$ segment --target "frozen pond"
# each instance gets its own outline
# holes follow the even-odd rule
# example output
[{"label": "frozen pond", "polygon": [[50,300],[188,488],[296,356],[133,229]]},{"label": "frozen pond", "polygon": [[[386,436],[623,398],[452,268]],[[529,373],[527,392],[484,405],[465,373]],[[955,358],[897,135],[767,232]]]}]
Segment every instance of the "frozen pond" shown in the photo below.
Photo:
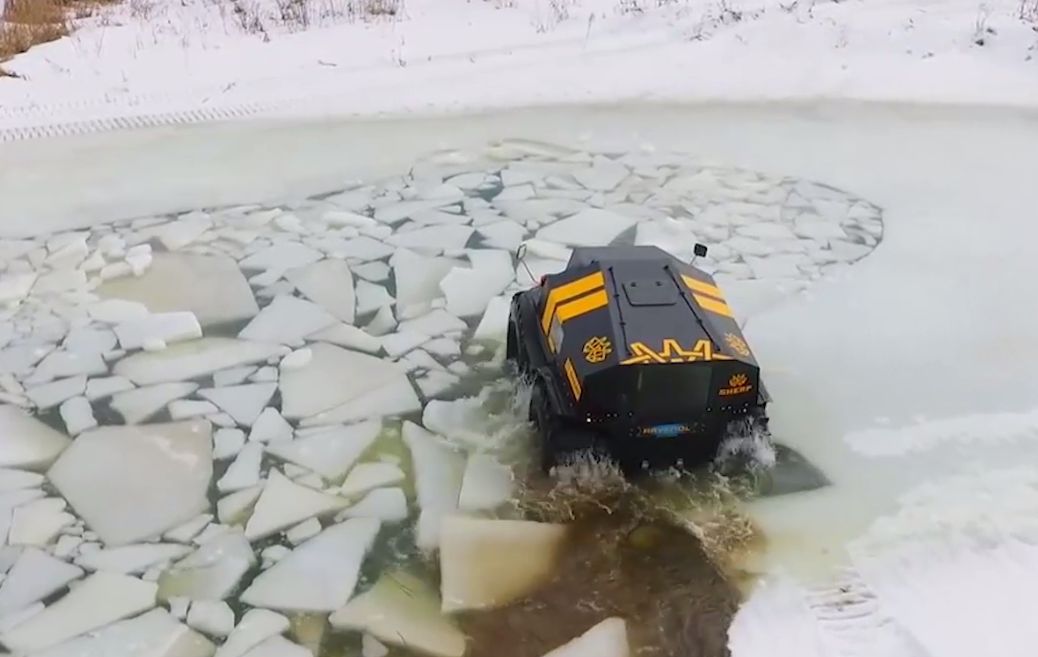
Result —
[{"label": "frozen pond", "polygon": [[[390,145],[370,165],[332,163],[328,147],[359,138],[332,125],[321,149],[317,131],[270,127],[272,144],[298,143],[282,157],[302,164],[272,178],[267,157],[242,159],[241,134],[230,131],[222,154],[209,127],[143,148],[134,135],[114,138],[115,158],[89,170],[65,161],[74,188],[61,200],[40,199],[40,166],[97,151],[104,142],[42,143],[21,171],[4,170],[6,239],[0,240],[0,366],[6,578],[0,585],[0,643],[17,654],[121,654],[250,656],[382,654],[384,643],[396,654],[539,656],[589,630],[583,654],[609,655],[624,633],[636,655],[726,654],[762,655],[771,625],[790,635],[789,654],[893,654],[971,644],[941,637],[914,605],[941,598],[914,579],[913,553],[938,543],[944,556],[926,567],[969,562],[1001,581],[1014,571],[1032,577],[1036,478],[1021,455],[1033,453],[1035,383],[1020,376],[1036,359],[1033,315],[1004,328],[962,318],[954,289],[974,290],[967,259],[991,259],[976,313],[1033,296],[1035,283],[1010,274],[1029,265],[1020,210],[1035,200],[998,150],[1036,135],[1028,118],[839,110],[831,116],[735,109],[590,114],[582,140],[562,138],[570,111],[473,121],[450,137]],[[668,478],[626,487],[605,473],[554,483],[532,471],[534,442],[525,425],[525,393],[502,363],[507,298],[532,283],[512,252],[525,241],[532,276],[561,269],[572,245],[656,244],[687,260],[697,239],[712,247],[702,266],[715,274],[763,361],[782,463],[759,497],[717,477]],[[132,162],[164,151],[172,155],[136,188],[115,186]],[[996,596],[995,584],[971,582],[975,596]],[[1013,359],[999,357],[994,341],[1016,345]],[[978,346],[989,358],[948,360]],[[435,126],[399,124],[400,137]],[[980,142],[955,140],[967,124]],[[984,558],[971,553],[976,539],[990,547]],[[203,140],[214,161],[195,160]],[[965,613],[945,599],[944,614]],[[998,629],[1002,616],[979,620]]]}]

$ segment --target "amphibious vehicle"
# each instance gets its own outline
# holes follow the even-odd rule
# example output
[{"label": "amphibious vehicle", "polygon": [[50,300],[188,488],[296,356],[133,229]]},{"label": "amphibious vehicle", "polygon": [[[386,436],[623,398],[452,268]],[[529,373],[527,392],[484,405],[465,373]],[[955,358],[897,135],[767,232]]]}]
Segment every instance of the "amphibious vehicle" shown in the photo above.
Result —
[{"label": "amphibious vehicle", "polygon": [[[582,451],[593,450],[619,464],[624,471],[696,465],[713,459],[724,437],[767,433],[766,406],[770,399],[760,379],[760,369],[724,295],[710,275],[655,246],[575,247],[564,271],[540,277],[539,284],[512,296],[505,354],[532,385],[529,415],[542,438],[543,468],[547,470]],[[695,244],[696,257],[707,254],[705,245]]]}]

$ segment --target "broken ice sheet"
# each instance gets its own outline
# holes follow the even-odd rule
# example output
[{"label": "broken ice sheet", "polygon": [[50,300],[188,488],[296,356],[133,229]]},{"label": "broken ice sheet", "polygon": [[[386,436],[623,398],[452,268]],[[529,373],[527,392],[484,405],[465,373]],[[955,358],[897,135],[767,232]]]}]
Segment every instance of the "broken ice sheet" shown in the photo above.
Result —
[{"label": "broken ice sheet", "polygon": [[41,422],[19,408],[7,405],[0,405],[0,466],[39,470],[47,468],[71,442],[66,436]]},{"label": "broken ice sheet", "polygon": [[464,456],[443,442],[438,437],[412,422],[405,421],[402,428],[403,438],[411,453],[415,475],[415,485],[420,511],[416,534],[416,545],[423,550],[432,550],[439,546],[441,519],[457,510],[458,501],[465,464]]},{"label": "broken ice sheet", "polygon": [[249,543],[240,530],[232,529],[217,536],[199,546],[197,550],[163,572],[158,581],[158,594],[161,599],[184,597],[194,600],[222,600],[231,595],[244,575],[255,564],[255,556]]},{"label": "broken ice sheet", "polygon": [[199,600],[192,603],[187,616],[187,624],[194,629],[213,637],[226,637],[233,629],[235,620],[234,613],[228,604],[222,601]]},{"label": "broken ice sheet", "polygon": [[472,268],[454,268],[441,280],[440,285],[447,300],[447,308],[450,313],[461,317],[480,316],[485,310],[491,298],[501,293],[514,279],[514,272],[511,254],[505,251],[495,250],[472,250],[468,255]]},{"label": "broken ice sheet", "polygon": [[319,432],[298,437],[293,441],[268,445],[266,450],[268,454],[301,466],[317,473],[327,480],[333,481],[342,479],[361,455],[373,444],[382,427],[381,421],[363,421],[355,424],[328,428]]},{"label": "broken ice sheet", "polygon": [[191,551],[190,547],[179,544],[144,543],[97,550],[81,555],[75,560],[76,564],[90,571],[103,571],[126,574],[137,574],[142,573],[152,566],[183,557]]},{"label": "broken ice sheet", "polygon": [[[166,343],[170,343],[202,337],[202,331],[198,321],[192,312],[169,312],[149,315],[144,318],[131,320],[115,325],[114,331],[119,341],[121,348],[128,350],[140,348],[155,340],[160,340]],[[98,372],[85,372],[92,375]]]},{"label": "broken ice sheet", "polygon": [[328,621],[335,629],[367,632],[384,643],[408,648],[433,657],[462,657],[466,649],[466,635],[449,619],[440,612],[440,602],[435,593],[418,577],[403,571],[383,573],[373,587],[350,600],[345,606],[331,614]]},{"label": "broken ice sheet", "polygon": [[[212,474],[211,445],[211,424],[202,421],[193,420],[166,424],[126,427],[104,427],[82,434],[59,458],[47,473],[48,478],[78,514],[108,545],[118,545],[155,537],[187,520],[208,507],[206,494]],[[123,467],[119,477],[111,476],[110,465],[119,462]]]},{"label": "broken ice sheet", "polygon": [[273,468],[269,473],[268,480],[245,529],[245,536],[251,541],[256,541],[281,531],[309,518],[330,514],[345,507],[348,503],[345,499],[303,486],[293,482]]},{"label": "broken ice sheet", "polygon": [[380,529],[380,521],[369,518],[356,518],[330,527],[298,547],[293,552],[259,575],[241,595],[241,601],[249,605],[279,610],[304,611],[333,611],[344,605],[353,593],[364,558],[373,545]]},{"label": "broken ice sheet", "polygon": [[402,489],[395,486],[395,488],[380,488],[370,491],[357,503],[341,512],[336,516],[337,520],[345,518],[373,518],[389,523],[404,521],[409,515],[406,497]]},{"label": "broken ice sheet", "polygon": [[206,337],[196,340],[175,344],[163,351],[154,353],[140,352],[120,360],[114,367],[114,374],[122,376],[140,385],[188,380],[231,367],[261,362],[288,351],[279,345],[254,342],[218,337]]},{"label": "broken ice sheet", "polygon": [[439,283],[453,267],[462,265],[458,261],[446,258],[436,258],[424,256],[402,248],[396,251],[390,259],[390,264],[393,268],[397,303],[404,307],[428,302],[440,295]]},{"label": "broken ice sheet", "polygon": [[605,246],[613,242],[618,236],[637,222],[636,218],[598,209],[593,208],[583,210],[574,215],[553,223],[539,230],[536,235],[537,239],[556,242],[572,246]]},{"label": "broken ice sheet", "polygon": [[146,420],[164,408],[171,402],[191,394],[198,386],[193,383],[165,383],[116,393],[112,396],[110,404],[111,408],[120,414],[126,424],[136,424]]},{"label": "broken ice sheet", "polygon": [[307,298],[322,307],[340,320],[349,324],[353,324],[355,312],[353,277],[346,262],[336,259],[326,259],[302,268],[286,271],[285,278],[289,281]]},{"label": "broken ice sheet", "polygon": [[264,609],[252,609],[245,613],[241,620],[216,653],[215,657],[241,657],[254,647],[273,637],[280,635],[287,631],[290,626],[289,620],[284,616],[275,612]]},{"label": "broken ice sheet", "polygon": [[8,544],[15,545],[45,546],[53,541],[62,528],[75,522],[75,517],[65,511],[67,504],[63,499],[51,497],[30,502],[14,509],[8,536]]},{"label": "broken ice sheet", "polygon": [[156,253],[146,273],[139,277],[128,277],[107,281],[98,288],[97,293],[104,298],[130,300],[142,303],[153,313],[163,313],[184,311],[193,313],[202,327],[249,319],[259,311],[249,286],[234,260],[226,256],[202,255],[183,253]]},{"label": "broken ice sheet", "polygon": [[471,453],[468,458],[459,497],[459,510],[471,511],[493,510],[508,501],[512,495],[514,484],[512,471],[509,467],[500,463],[491,455],[479,453]]},{"label": "broken ice sheet", "polygon": [[405,480],[405,473],[398,467],[391,463],[359,463],[352,468],[337,492],[342,497],[355,497],[363,494],[372,489],[397,484]]},{"label": "broken ice sheet", "polygon": [[282,414],[287,418],[307,417],[334,407],[401,378],[407,379],[405,371],[397,364],[365,354],[347,350],[324,343],[312,344],[313,357],[310,363],[301,368],[283,372],[280,382],[282,398]]},{"label": "broken ice sheet", "polygon": [[240,338],[257,342],[278,343],[293,345],[302,344],[303,338],[317,331],[331,326],[336,323],[337,319],[322,307],[309,301],[286,295],[279,295],[256,316],[239,334]]},{"label": "broken ice sheet", "polygon": [[440,561],[443,610],[449,612],[471,609],[486,609],[502,606],[530,592],[549,578],[554,571],[568,529],[563,525],[517,520],[498,520],[448,516],[442,519],[440,530]]},{"label": "broken ice sheet", "polygon": [[374,354],[381,350],[381,339],[370,334],[359,328],[346,324],[340,323],[309,335],[308,339],[328,342],[338,346],[353,350]]},{"label": "broken ice sheet", "polygon": [[0,642],[13,651],[23,653],[34,653],[58,644],[66,640],[150,609],[155,605],[156,585],[129,576],[99,572],[89,577],[44,611],[1,635]]},{"label": "broken ice sheet", "polygon": [[84,575],[82,568],[71,565],[38,549],[29,547],[22,551],[0,586],[0,619],[14,612],[47,597],[63,588],[70,582]]},{"label": "broken ice sheet", "polygon": [[299,424],[304,427],[317,426],[329,424],[349,423],[367,419],[397,417],[420,411],[421,403],[407,376],[399,376],[386,384],[362,394],[336,407],[304,419]]},{"label": "broken ice sheet", "polygon": [[232,492],[242,490],[255,485],[260,482],[260,469],[263,452],[263,445],[258,442],[251,442],[242,449],[217,483],[217,487],[220,492]]},{"label": "broken ice sheet", "polygon": [[212,657],[215,648],[207,639],[179,622],[164,609],[154,609],[146,613],[131,619],[117,622],[96,631],[85,634],[38,653],[33,653],[34,657]]},{"label": "broken ice sheet", "polygon": [[278,387],[275,383],[255,383],[198,390],[198,395],[210,401],[232,417],[240,425],[251,426],[262,412]]}]

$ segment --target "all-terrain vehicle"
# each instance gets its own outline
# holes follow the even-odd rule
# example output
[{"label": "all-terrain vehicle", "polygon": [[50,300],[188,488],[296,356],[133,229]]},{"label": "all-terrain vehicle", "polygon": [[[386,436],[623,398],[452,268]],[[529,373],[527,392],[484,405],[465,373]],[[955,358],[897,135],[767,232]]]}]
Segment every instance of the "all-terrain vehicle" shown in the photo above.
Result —
[{"label": "all-terrain vehicle", "polygon": [[[713,459],[724,437],[767,433],[766,406],[770,399],[760,379],[760,369],[721,290],[710,275],[654,246],[575,247],[564,271],[541,277],[538,285],[515,294],[511,301],[505,354],[532,385],[530,416],[542,438],[545,471],[581,451],[593,450],[618,463],[625,472],[676,466],[693,466]],[[695,245],[696,257],[706,255],[705,245]]]}]

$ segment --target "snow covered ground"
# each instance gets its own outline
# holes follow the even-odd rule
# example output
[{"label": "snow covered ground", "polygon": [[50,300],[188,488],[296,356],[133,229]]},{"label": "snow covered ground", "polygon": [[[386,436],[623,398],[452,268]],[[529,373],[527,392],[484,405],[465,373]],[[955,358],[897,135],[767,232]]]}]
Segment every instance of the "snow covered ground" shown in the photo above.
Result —
[{"label": "snow covered ground", "polygon": [[[457,401],[499,376],[501,298],[528,280],[508,254],[519,240],[533,238],[534,272],[557,267],[568,243],[591,238],[658,242],[685,256],[695,238],[712,243],[712,261],[766,370],[777,437],[822,470],[832,486],[743,504],[765,543],[739,565],[758,575],[728,632],[733,655],[929,657],[1032,654],[1038,635],[1030,618],[1038,575],[1037,332],[1033,213],[1038,137],[1029,2],[676,3],[621,15],[615,2],[451,3],[412,0],[398,18],[321,25],[302,35],[266,23],[269,40],[244,33],[213,4],[189,1],[154,7],[145,21],[142,2],[4,65],[23,79],[0,79],[0,142],[0,191],[0,395],[5,579],[0,584],[0,643],[17,654],[304,655],[344,634],[372,655],[384,641],[455,655],[463,638],[438,612],[506,597],[539,578],[558,545],[558,527],[471,522],[443,516],[496,508],[512,491],[508,445],[525,438],[494,384],[477,402]],[[445,581],[398,572],[399,554],[440,545]],[[561,103],[571,106],[388,120],[343,121],[342,114],[427,112]],[[45,140],[23,138],[141,125],[250,115],[269,120],[146,129]],[[604,618],[569,654],[609,655],[624,627]],[[529,566],[505,582],[473,575],[517,561]],[[712,101],[693,105],[614,104],[624,100]],[[862,105],[851,99],[911,101],[930,105]]]},{"label": "snow covered ground", "polygon": [[[842,98],[931,102],[1033,105],[1038,99],[1033,82],[1034,8],[1029,0],[940,0],[880,0],[840,2],[761,0],[728,0],[715,2],[628,0],[408,0],[397,15],[364,20],[315,15],[307,32],[278,21],[275,1],[244,2],[264,30],[247,32],[233,2],[134,0],[85,24],[70,37],[38,48],[4,65],[23,79],[0,78],[0,129],[90,122],[95,127],[120,127],[111,119],[133,115],[182,121],[270,113],[412,113],[566,102],[614,101],[627,99],[680,101]],[[312,7],[345,7],[346,0],[310,0]]]}]

